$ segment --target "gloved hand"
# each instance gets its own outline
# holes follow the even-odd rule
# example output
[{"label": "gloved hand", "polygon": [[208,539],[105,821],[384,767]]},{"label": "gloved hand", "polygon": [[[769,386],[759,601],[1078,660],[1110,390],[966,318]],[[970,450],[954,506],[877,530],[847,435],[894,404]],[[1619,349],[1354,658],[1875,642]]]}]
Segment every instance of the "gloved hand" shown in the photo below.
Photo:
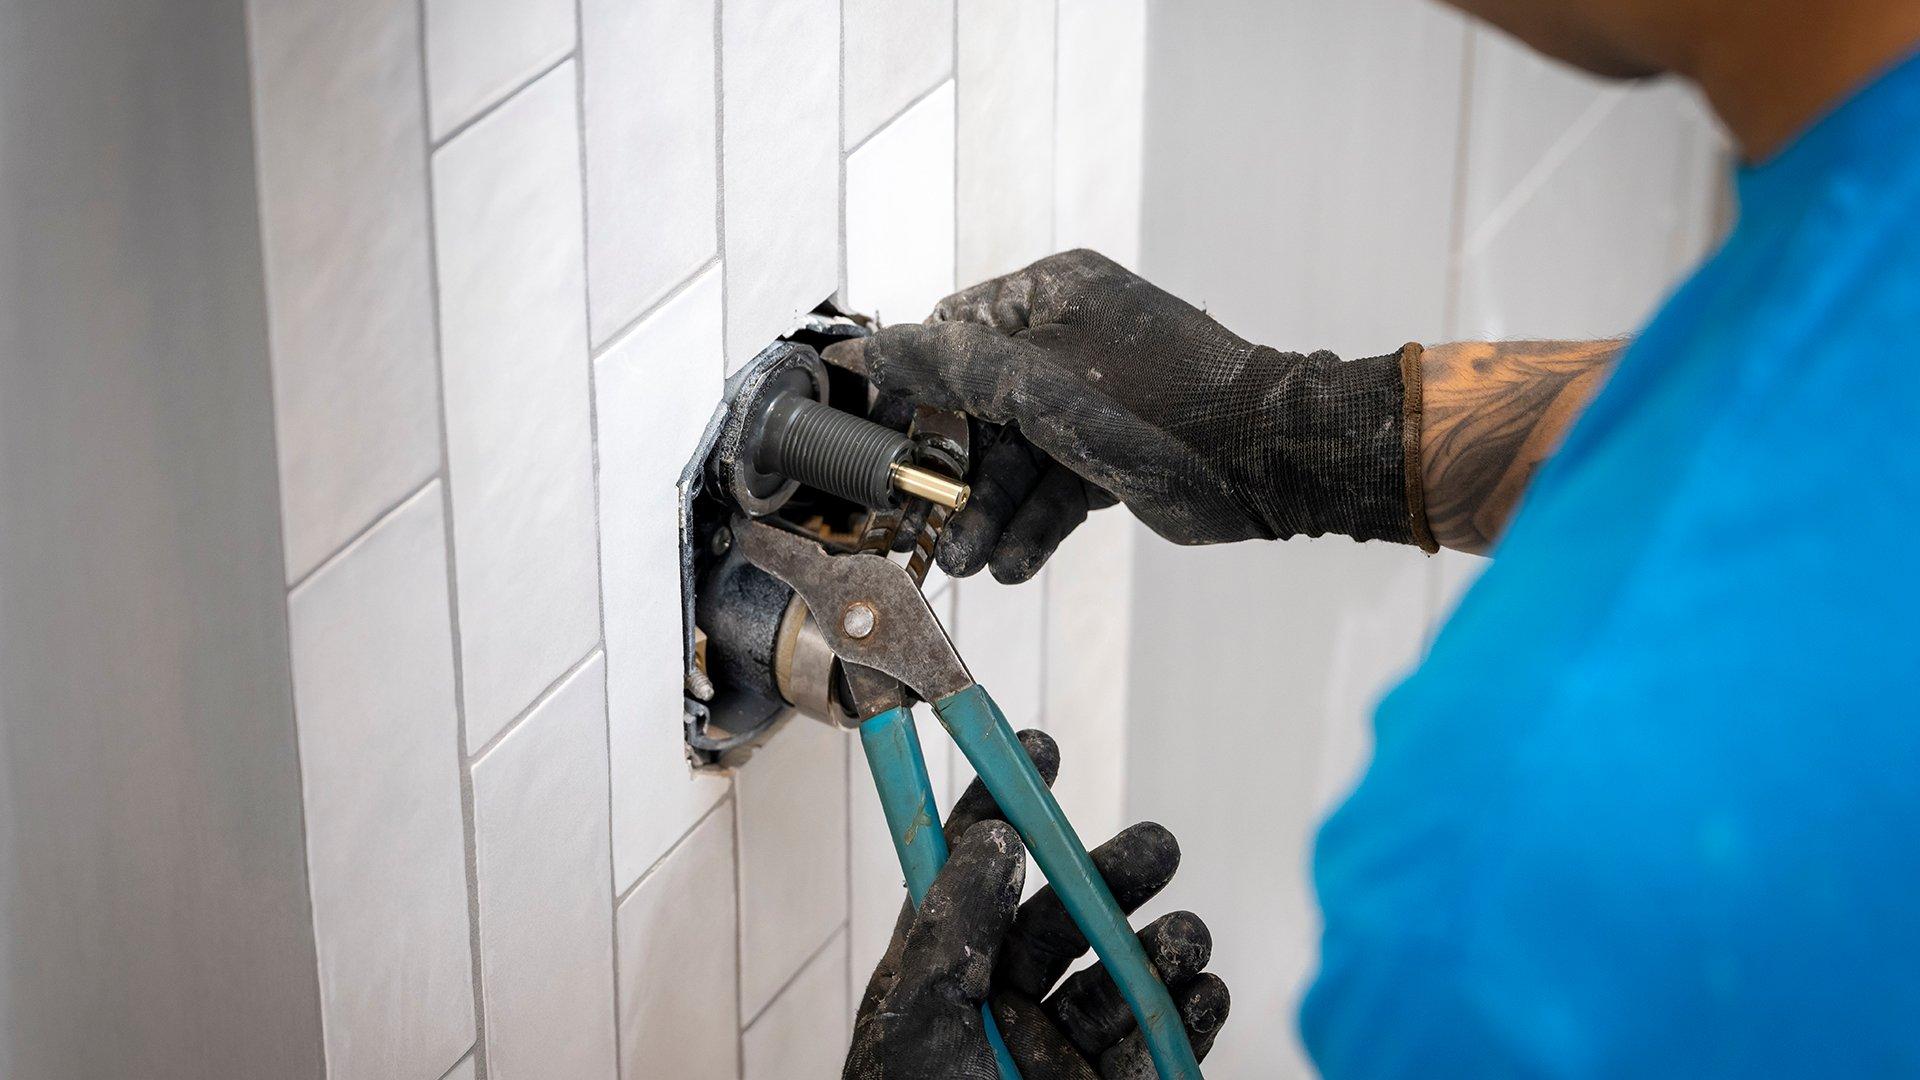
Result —
[{"label": "gloved hand", "polygon": [[987,565],[1003,583],[1029,579],[1088,512],[1121,501],[1159,535],[1183,545],[1337,533],[1432,546],[1418,484],[1419,346],[1348,363],[1325,351],[1306,355],[1250,345],[1195,308],[1093,251],[1075,249],[943,299],[925,325],[895,325],[827,349],[828,361],[865,373],[880,390],[938,407],[963,410],[992,426],[975,443],[972,501],[947,526],[936,555],[949,574],[967,575]]},{"label": "gloved hand", "polygon": [[[844,1075],[849,1080],[994,1080],[998,1075],[978,1008],[990,995],[997,1024],[1025,1080],[1148,1080],[1156,1074],[1130,1011],[1101,965],[1060,979],[1089,946],[1049,886],[1020,905],[1026,859],[1021,841],[977,779],[959,799],[945,826],[952,853],[916,912],[908,904],[862,999]],[[1191,912],[1176,912],[1151,923],[1138,935],[1180,1009],[1196,1054],[1205,1057],[1231,1006],[1226,985],[1204,969],[1212,943],[1205,925]],[[1179,848],[1171,834],[1154,823],[1133,825],[1091,853],[1122,907],[1131,912],[1160,891],[1178,868]],[[1050,786],[1058,770],[1058,751],[1049,737],[1027,730],[1019,738]]]}]

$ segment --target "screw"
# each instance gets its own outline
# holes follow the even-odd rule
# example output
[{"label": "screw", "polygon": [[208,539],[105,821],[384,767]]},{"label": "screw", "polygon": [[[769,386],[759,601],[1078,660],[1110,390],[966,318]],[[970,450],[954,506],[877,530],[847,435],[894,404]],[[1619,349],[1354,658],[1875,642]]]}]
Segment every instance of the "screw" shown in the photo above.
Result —
[{"label": "screw", "polygon": [[876,612],[871,605],[863,601],[858,601],[848,605],[843,614],[842,623],[843,631],[850,637],[857,640],[866,638],[873,632],[877,619]]},{"label": "screw", "polygon": [[731,549],[733,538],[730,529],[722,527],[714,532],[710,539],[710,552],[716,556],[723,556]]}]

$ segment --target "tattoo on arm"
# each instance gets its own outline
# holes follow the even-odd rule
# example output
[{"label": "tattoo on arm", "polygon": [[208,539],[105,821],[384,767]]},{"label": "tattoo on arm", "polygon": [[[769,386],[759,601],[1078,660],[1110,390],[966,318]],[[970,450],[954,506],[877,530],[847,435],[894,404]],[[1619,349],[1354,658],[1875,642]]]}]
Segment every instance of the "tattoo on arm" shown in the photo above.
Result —
[{"label": "tattoo on arm", "polygon": [[1588,342],[1467,342],[1426,349],[1421,364],[1423,388],[1422,474],[1429,525],[1438,544],[1466,552],[1485,553],[1499,536],[1540,463],[1554,453],[1569,428],[1604,382],[1628,342],[1612,340]]}]

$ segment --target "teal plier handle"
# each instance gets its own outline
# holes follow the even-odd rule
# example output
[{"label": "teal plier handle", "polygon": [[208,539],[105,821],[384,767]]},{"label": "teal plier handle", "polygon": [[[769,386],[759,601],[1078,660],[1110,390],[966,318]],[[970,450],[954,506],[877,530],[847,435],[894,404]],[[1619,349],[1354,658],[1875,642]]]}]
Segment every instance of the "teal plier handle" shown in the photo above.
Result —
[{"label": "teal plier handle", "polygon": [[[936,715],[1024,842],[1073,921],[1079,927],[1133,1011],[1162,1080],[1200,1080],[1201,1074],[1177,1009],[1090,855],[992,698],[976,683],[932,702]],[[909,711],[895,708],[862,724],[861,734],[909,890],[916,904],[945,860],[946,847],[914,725]],[[1018,1076],[988,1014],[988,1033],[1004,1079]]]}]

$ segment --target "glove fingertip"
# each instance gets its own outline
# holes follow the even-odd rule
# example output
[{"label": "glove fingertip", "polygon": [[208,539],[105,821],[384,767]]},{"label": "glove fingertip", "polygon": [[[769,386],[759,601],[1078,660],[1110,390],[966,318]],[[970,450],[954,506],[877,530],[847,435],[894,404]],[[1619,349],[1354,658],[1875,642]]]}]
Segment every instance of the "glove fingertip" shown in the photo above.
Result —
[{"label": "glove fingertip", "polygon": [[1018,738],[1045,784],[1050,787],[1057,778],[1061,762],[1060,752],[1056,741],[1048,734],[1037,729],[1025,729],[1018,732]]},{"label": "glove fingertip", "polygon": [[987,562],[988,567],[994,579],[1004,585],[1019,585],[1030,581],[1043,567],[1055,550],[1054,546],[1039,547],[1022,538],[1010,534],[1004,536],[994,547]]}]

